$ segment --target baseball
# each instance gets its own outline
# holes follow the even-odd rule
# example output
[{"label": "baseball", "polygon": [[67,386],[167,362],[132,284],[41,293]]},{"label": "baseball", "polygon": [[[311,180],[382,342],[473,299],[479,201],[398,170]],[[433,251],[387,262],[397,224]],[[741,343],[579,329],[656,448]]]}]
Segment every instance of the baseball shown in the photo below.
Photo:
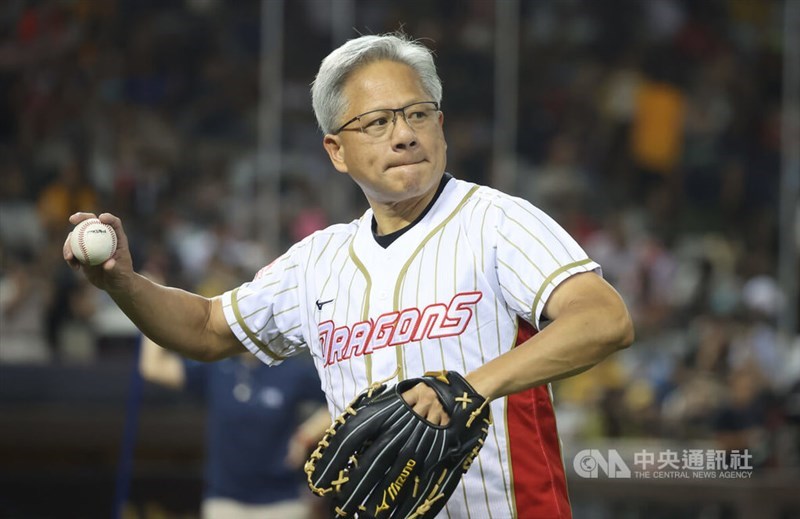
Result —
[{"label": "baseball", "polygon": [[111,226],[106,224],[101,223],[99,219],[94,218],[83,221],[77,225],[71,234],[70,241],[70,246],[75,257],[82,263],[94,266],[101,264],[110,258],[115,252],[117,245],[117,237],[115,232]]}]

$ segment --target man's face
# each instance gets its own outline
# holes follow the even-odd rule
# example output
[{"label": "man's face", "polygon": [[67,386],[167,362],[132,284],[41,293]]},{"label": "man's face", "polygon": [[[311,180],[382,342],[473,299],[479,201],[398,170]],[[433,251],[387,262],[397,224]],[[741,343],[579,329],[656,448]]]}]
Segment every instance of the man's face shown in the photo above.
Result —
[{"label": "man's face", "polygon": [[[446,145],[442,129],[443,119],[441,112],[434,113],[432,123],[416,130],[412,129],[398,111],[394,126],[390,121],[385,135],[375,138],[360,131],[360,124],[357,120],[338,134],[325,136],[324,145],[336,169],[351,176],[364,192],[370,203],[391,204],[418,199],[435,190],[445,169]],[[407,65],[391,61],[377,61],[364,66],[353,73],[345,84],[344,93],[349,102],[348,108],[341,121],[343,123],[358,115],[374,110],[403,107],[416,102],[432,101],[424,92],[416,72]]]}]

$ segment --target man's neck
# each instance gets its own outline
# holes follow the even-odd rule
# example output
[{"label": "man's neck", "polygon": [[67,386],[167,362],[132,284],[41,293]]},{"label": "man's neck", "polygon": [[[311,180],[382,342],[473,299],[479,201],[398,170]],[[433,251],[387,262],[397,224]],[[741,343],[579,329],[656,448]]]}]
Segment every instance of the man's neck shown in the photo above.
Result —
[{"label": "man's neck", "polygon": [[376,234],[381,236],[390,234],[404,228],[412,223],[425,209],[434,197],[437,189],[433,189],[421,197],[417,198],[389,204],[373,203],[372,205],[373,213],[377,227]]},{"label": "man's neck", "polygon": [[370,200],[370,204],[373,210],[373,221],[372,228],[373,234],[376,238],[391,235],[400,231],[412,225],[424,216],[444,189],[445,185],[453,177],[448,173],[443,173],[436,185],[423,196],[396,203],[378,204]]}]

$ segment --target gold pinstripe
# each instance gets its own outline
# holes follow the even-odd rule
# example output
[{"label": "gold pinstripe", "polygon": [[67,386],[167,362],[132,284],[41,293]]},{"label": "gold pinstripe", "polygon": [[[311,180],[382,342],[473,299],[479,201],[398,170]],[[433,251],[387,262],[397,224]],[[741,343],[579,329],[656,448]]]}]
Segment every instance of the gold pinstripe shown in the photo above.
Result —
[{"label": "gold pinstripe", "polygon": [[[351,377],[353,381],[353,387],[357,389],[359,385],[358,384],[353,370],[353,366],[354,362],[348,362]],[[357,269],[354,268],[352,277],[348,287],[348,293],[352,292],[352,287],[355,280],[356,279]],[[347,306],[345,310],[345,314],[349,319],[350,313],[350,305],[353,299],[347,296]],[[343,402],[348,401],[343,393]],[[352,358],[352,352],[351,355]]]},{"label": "gold pinstripe", "polygon": [[[331,268],[327,277],[320,290],[320,292],[324,292],[334,274],[335,269]],[[332,266],[335,262],[337,257],[347,243],[345,240],[339,247],[335,252],[331,261]],[[334,303],[334,310],[338,303],[337,299]],[[317,263],[323,254],[320,252],[320,257],[317,258]]]},{"label": "gold pinstripe", "polygon": [[529,292],[533,293],[534,289],[528,285],[522,277],[516,270],[514,267],[508,264],[499,258],[497,260],[498,264],[504,266],[516,276],[518,280]]},{"label": "gold pinstripe", "polygon": [[[467,201],[480,186],[475,185],[465,195],[459,203],[450,214],[431,231],[420,243],[399,272],[394,294],[394,308],[396,311],[399,307],[399,301],[400,293],[399,289],[410,265],[420,251],[434,235],[440,231],[461,209]],[[404,373],[401,371],[398,376],[398,380],[404,380]],[[398,362],[398,369],[401,369],[402,364]],[[402,352],[398,347],[399,354],[402,358]]]},{"label": "gold pinstripe", "polygon": [[469,508],[469,499],[467,498],[466,489],[466,485],[464,482],[464,478],[462,477],[459,484],[461,486],[464,498],[463,500],[465,509],[466,509],[467,515],[467,519],[471,519],[471,514]]},{"label": "gold pinstripe", "polygon": [[[308,254],[305,263],[305,269],[303,275],[305,280],[309,278],[308,273],[311,263],[311,257],[314,251],[314,244],[318,236],[313,236],[310,241],[308,248]],[[330,392],[332,392],[332,384],[329,370],[323,370],[320,374],[321,381],[328,389],[324,391],[326,395]],[[318,330],[311,328],[311,326],[313,319],[309,318],[309,338],[317,336]],[[320,351],[321,358],[324,358],[324,351]]]},{"label": "gold pinstripe", "polygon": [[558,244],[559,243],[564,249],[564,250],[571,259],[574,259],[568,247],[565,246],[562,240],[561,241],[552,230],[551,226],[542,222],[541,218],[527,208],[516,200],[510,197],[509,201],[514,203],[521,211],[525,212],[535,219],[547,230],[548,230]]},{"label": "gold pinstripe", "polygon": [[[416,294],[415,305],[419,308],[420,296],[420,286],[422,274],[421,271],[421,265],[423,264],[424,252],[424,248],[421,252],[421,256],[418,265],[417,277]],[[417,341],[418,349],[423,370],[423,373],[428,371],[426,365],[425,361],[425,357],[423,353],[422,340]],[[405,285],[405,279],[403,282],[403,288]]]},{"label": "gold pinstripe", "polygon": [[[262,306],[254,310],[249,314],[245,315],[243,315],[243,319],[245,320],[261,312],[270,306],[269,304]],[[253,295],[253,293],[248,293],[238,301],[244,301],[248,296]]]},{"label": "gold pinstripe", "polygon": [[521,249],[518,245],[503,234],[499,232],[497,234],[513,247],[516,248],[527,261],[544,277],[544,272],[540,269],[536,262],[535,262],[529,257],[525,251]]},{"label": "gold pinstripe", "polygon": [[[503,418],[504,422],[504,428],[506,443],[506,455],[508,462],[508,471],[510,482],[510,493],[512,509],[512,517],[518,517],[515,489],[514,475],[510,443],[508,419],[509,398],[507,395],[504,399],[504,414]],[[513,348],[519,333],[519,319],[515,319],[515,328],[513,336],[511,348]]]},{"label": "gold pinstripe", "polygon": [[[282,256],[274,262],[273,266],[262,275],[259,279],[266,279],[276,274],[276,268],[281,264],[289,260],[289,256]],[[299,266],[298,264],[294,264],[281,270],[281,272],[295,268]]]},{"label": "gold pinstripe", "polygon": [[572,268],[582,266],[591,263],[592,259],[586,258],[563,266],[557,269],[553,272],[545,279],[535,297],[532,306],[532,315],[535,315],[536,309],[546,287],[552,283],[553,279],[562,273]]},{"label": "gold pinstripe", "polygon": [[257,335],[261,333],[269,324],[271,322],[274,320],[274,314],[271,314],[269,318],[267,319],[262,327],[257,330],[253,330],[253,332]]},{"label": "gold pinstripe", "polygon": [[283,314],[286,313],[291,312],[299,308],[299,304],[294,306],[280,311],[273,314],[274,316],[278,316]]},{"label": "gold pinstripe", "polygon": [[280,291],[274,293],[273,297],[276,297],[283,294],[296,289],[299,287],[296,285],[292,287],[288,287]]},{"label": "gold pinstripe", "polygon": [[237,322],[246,335],[253,343],[257,347],[273,359],[277,361],[286,359],[285,358],[269,350],[267,345],[262,342],[249,328],[242,316],[239,307],[238,301],[236,297],[239,290],[239,287],[233,290],[231,295],[232,309],[236,318]]},{"label": "gold pinstripe", "polygon": [[[311,240],[305,262],[305,271],[303,274],[304,279],[309,279],[309,269],[311,268],[312,260],[315,249],[315,244],[318,239],[322,239],[322,235],[314,235]],[[333,381],[331,378],[331,370],[323,369],[320,375],[320,379],[327,389],[323,389],[326,395],[333,394]],[[309,337],[317,337],[320,330],[311,328],[309,331]],[[325,352],[320,350],[323,366],[325,361],[324,358]],[[313,324],[313,319],[309,319],[309,326]],[[328,243],[333,237],[332,233],[328,239]],[[333,398],[329,398],[329,401],[333,401]]]},{"label": "gold pinstripe", "polygon": [[[547,252],[550,256],[553,261],[558,262],[555,256],[546,244],[538,237],[532,233],[520,222],[515,219],[507,214],[503,208],[498,207],[501,213],[509,220],[515,223],[518,227],[532,238],[542,246]],[[556,238],[557,243],[561,243],[561,241]],[[530,215],[536,218],[534,214]]]},{"label": "gold pinstripe", "polygon": [[[477,339],[478,344],[481,357],[481,365],[486,363],[482,342],[480,330],[481,330],[479,313],[476,306],[475,319],[475,323]],[[477,274],[477,268],[475,256],[473,254],[473,290],[476,291],[478,290]]]},{"label": "gold pinstripe", "polygon": [[[361,261],[356,254],[354,248],[355,234],[350,241],[349,250],[349,256],[355,265],[365,278],[366,284],[361,316],[361,320],[366,321],[369,317],[369,304],[372,282],[369,273]],[[370,355],[365,355],[364,357],[366,372],[366,376],[368,385],[372,385],[372,360]]]},{"label": "gold pinstripe", "polygon": [[485,227],[486,217],[489,211],[489,207],[487,207],[483,214],[481,225],[481,234],[480,232],[481,242],[480,246],[481,252],[481,271],[485,273],[485,256],[486,250],[483,239],[485,234],[484,229]]},{"label": "gold pinstripe", "polygon": [[[434,275],[434,295],[433,300],[436,301],[438,300],[438,291],[439,269],[439,255],[441,248],[442,241],[445,233],[439,233],[439,237],[436,250],[435,259],[434,266],[435,264]],[[444,353],[444,350],[442,346],[442,340],[437,338],[439,349],[443,370],[446,365]],[[463,361],[463,352],[462,354],[462,363]]]},{"label": "gold pinstripe", "polygon": [[[328,273],[328,276],[320,289],[320,294],[324,294],[326,289],[334,274],[335,269],[331,268]],[[342,388],[342,402],[346,402],[344,390],[345,386],[344,381],[344,373],[340,362],[336,364],[336,365],[339,370],[339,374],[342,379],[341,390]],[[334,251],[331,261],[332,266],[335,262],[347,243],[345,239],[339,246],[339,248]],[[322,251],[318,254],[317,259],[314,263],[314,269],[317,265],[331,242],[331,239],[329,239]],[[339,303],[339,299],[335,299],[333,303],[333,314],[336,315],[336,307]],[[332,368],[326,371],[329,381],[333,370]],[[333,385],[331,382],[330,387],[333,393]],[[342,264],[347,261],[346,256]],[[352,365],[350,368],[352,377]]]},{"label": "gold pinstripe", "polygon": [[[456,260],[459,256],[459,246],[461,234],[459,231],[456,236],[456,240],[454,245],[453,278],[453,292],[457,294],[458,288],[458,272],[457,268],[460,263]],[[478,466],[482,484],[484,491],[484,495],[489,515],[489,519],[492,519],[491,508],[489,502],[489,497],[481,458],[478,456]],[[466,362],[461,335],[458,335],[457,339],[462,358],[462,363],[463,371],[466,375],[468,369]],[[478,313],[477,309],[475,313],[476,333],[478,336],[479,349],[481,352],[482,365],[483,363],[483,357],[482,348],[480,345],[480,336],[478,322]],[[477,274],[474,263],[474,255],[473,257],[473,290],[477,290]],[[470,515],[469,504],[469,500],[465,500],[468,515]]]},{"label": "gold pinstripe", "polygon": [[[453,278],[453,293],[458,293],[458,287],[457,282],[458,278],[458,274],[457,270],[458,264],[457,257],[458,259],[458,249],[461,233],[459,232],[456,236],[456,240],[454,245]],[[459,346],[460,351],[462,356],[462,365],[464,373],[468,372],[467,371],[466,360],[464,353],[461,335],[458,335],[457,338]],[[477,311],[474,313],[477,314]]]},{"label": "gold pinstripe", "polygon": [[[499,314],[499,310],[498,299],[495,298],[495,329],[497,336],[498,356],[503,353],[500,337]],[[509,503],[508,496],[513,496],[513,483],[509,490],[509,483],[506,479],[506,470],[500,470],[503,480],[503,485],[506,495],[506,502]],[[495,443],[498,447],[498,462],[501,467],[504,466],[499,448],[500,444],[497,435],[497,425],[491,427]],[[508,432],[506,416],[507,414],[507,396],[504,400],[504,405],[503,409],[504,417],[506,444],[508,450]],[[511,346],[508,350],[512,349],[516,341],[517,331],[515,328]],[[509,509],[510,517],[517,517],[514,514],[515,506],[513,507],[509,504]],[[509,455],[510,450],[506,453],[509,460]]]},{"label": "gold pinstripe", "polygon": [[[489,519],[492,519],[491,507],[489,500],[488,492],[486,482],[486,477],[484,471],[481,457],[479,456],[477,460],[480,474],[484,490],[486,506],[489,513]],[[480,322],[479,313],[476,309],[475,316],[475,323],[477,340],[481,357],[481,365],[485,364],[485,358],[483,350],[480,329]],[[477,291],[478,287],[477,278],[477,268],[475,256],[473,254],[473,290]],[[457,290],[457,275],[454,267],[454,291]],[[461,343],[461,338],[459,335],[459,346],[462,350],[462,360],[464,359],[463,350]],[[456,258],[458,255],[458,238],[456,244]],[[463,362],[465,374],[467,370],[466,364]],[[501,468],[503,463],[499,459]]]},{"label": "gold pinstripe", "polygon": [[[320,235],[313,235],[310,240],[307,248],[308,252],[305,258],[305,269],[303,272],[303,279],[309,279],[308,270],[311,265],[311,257],[314,252],[314,243]],[[322,391],[327,395],[331,387],[331,382],[330,375],[326,369],[320,371],[319,376],[322,387]],[[318,329],[314,329],[314,320],[309,314],[308,323],[308,334],[309,340],[313,340],[313,337],[318,337],[319,331]],[[325,362],[324,359],[325,353],[320,347],[320,358],[323,366]],[[309,302],[306,299],[306,305],[310,306]],[[309,349],[311,349],[311,344],[309,344]],[[328,398],[328,402],[333,399]],[[298,250],[298,256],[300,253],[299,248]],[[306,298],[309,296],[306,292]]]},{"label": "gold pinstripe", "polygon": [[[497,338],[496,342],[498,349],[498,356],[503,354],[502,348],[500,326],[499,300],[495,297],[495,329]],[[508,434],[507,417],[508,400],[506,396],[504,400],[504,405],[503,409],[504,415],[505,433],[507,449],[507,459],[509,459],[509,474],[510,472],[510,451]],[[501,470],[504,488],[507,497],[506,502],[509,503],[508,495],[514,500],[513,482],[509,483],[506,479],[506,470]],[[495,443],[498,447],[498,461],[501,467],[503,467],[502,458],[499,447],[500,444],[497,435],[497,425],[491,427]],[[512,517],[516,517],[516,505],[509,504],[509,512]],[[514,346],[518,331],[516,327],[512,339],[512,343],[508,350],[509,352]]]},{"label": "gold pinstripe", "polygon": [[521,306],[525,306],[525,301],[521,298],[516,295],[507,287],[501,283],[498,283],[499,287],[507,292],[508,294],[519,302]]},{"label": "gold pinstripe", "polygon": [[513,466],[510,449],[510,440],[508,426],[508,395],[504,399],[504,414],[503,418],[505,426],[504,430],[506,442],[506,458],[508,461],[508,469],[510,484],[510,492],[508,501],[511,511],[511,517],[515,518],[518,517],[513,470]]},{"label": "gold pinstripe", "polygon": [[318,255],[314,264],[315,269],[321,259],[324,255],[324,254],[331,242],[335,234],[331,233],[328,238],[327,242],[326,243]]}]

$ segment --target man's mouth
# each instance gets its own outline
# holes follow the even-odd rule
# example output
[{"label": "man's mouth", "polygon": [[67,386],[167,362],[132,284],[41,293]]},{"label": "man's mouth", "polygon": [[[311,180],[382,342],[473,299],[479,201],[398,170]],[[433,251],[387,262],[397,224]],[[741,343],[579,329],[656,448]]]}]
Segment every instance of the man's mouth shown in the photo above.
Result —
[{"label": "man's mouth", "polygon": [[388,169],[407,166],[414,165],[418,164],[424,161],[424,159],[419,159],[421,160],[413,161],[402,162],[390,164],[387,168]]}]

